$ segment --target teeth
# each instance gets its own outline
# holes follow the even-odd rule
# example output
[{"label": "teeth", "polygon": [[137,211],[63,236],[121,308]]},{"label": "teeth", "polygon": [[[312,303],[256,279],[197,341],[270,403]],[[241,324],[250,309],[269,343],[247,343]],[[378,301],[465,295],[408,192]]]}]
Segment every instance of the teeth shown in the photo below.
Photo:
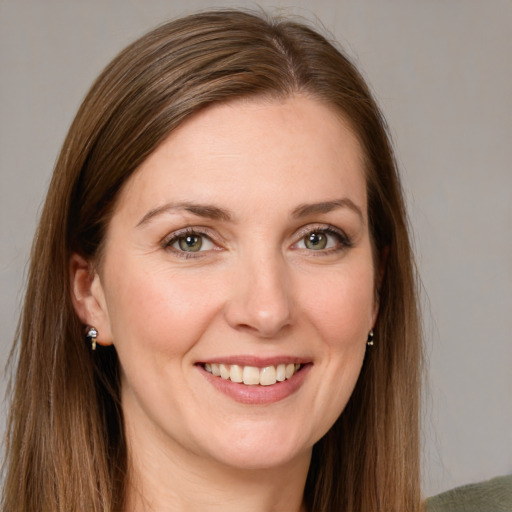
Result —
[{"label": "teeth", "polygon": [[247,385],[255,385],[259,384],[260,372],[260,370],[256,367],[245,366],[243,370],[243,383]]},{"label": "teeth", "polygon": [[243,367],[236,365],[232,365],[230,369],[230,380],[233,382],[239,383],[243,382]]},{"label": "teeth", "polygon": [[247,366],[219,364],[220,363],[204,363],[205,370],[212,374],[225,380],[230,380],[237,383],[243,383],[246,385],[258,385],[267,386],[276,384],[276,382],[282,382],[290,378],[301,368],[301,364],[297,363],[281,364],[274,366],[269,366],[262,368]]},{"label": "teeth", "polygon": [[230,377],[230,370],[226,365],[222,364],[219,365],[220,373],[220,377],[226,380],[228,380]]},{"label": "teeth", "polygon": [[270,366],[263,368],[260,370],[259,383],[264,386],[275,384],[277,380],[276,377],[276,368],[273,366]]},{"label": "teeth", "polygon": [[286,365],[284,364],[280,364],[277,366],[276,375],[276,380],[280,382],[284,381],[286,378]]},{"label": "teeth", "polygon": [[211,366],[211,370],[213,375],[216,376],[220,376],[220,369],[218,364],[214,363],[212,363]]}]

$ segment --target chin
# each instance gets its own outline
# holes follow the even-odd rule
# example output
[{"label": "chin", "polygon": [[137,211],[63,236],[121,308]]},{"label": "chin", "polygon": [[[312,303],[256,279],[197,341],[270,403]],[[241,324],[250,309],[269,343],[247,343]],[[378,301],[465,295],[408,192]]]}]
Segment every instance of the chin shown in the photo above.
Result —
[{"label": "chin", "polygon": [[294,435],[286,428],[281,432],[277,429],[267,429],[263,432],[258,432],[254,429],[250,432],[238,431],[225,438],[219,439],[217,443],[213,438],[209,439],[208,448],[209,456],[215,459],[223,465],[239,469],[254,470],[259,470],[283,467],[300,459],[305,459],[309,460],[313,444],[312,442],[307,442],[299,435]]},{"label": "chin", "polygon": [[260,449],[253,450],[241,450],[237,452],[224,452],[217,460],[223,465],[240,470],[256,471],[261,470],[268,470],[286,467],[291,464],[295,464],[298,459],[305,459],[309,460],[311,452],[311,448],[300,452],[296,450],[288,452],[271,452]]}]

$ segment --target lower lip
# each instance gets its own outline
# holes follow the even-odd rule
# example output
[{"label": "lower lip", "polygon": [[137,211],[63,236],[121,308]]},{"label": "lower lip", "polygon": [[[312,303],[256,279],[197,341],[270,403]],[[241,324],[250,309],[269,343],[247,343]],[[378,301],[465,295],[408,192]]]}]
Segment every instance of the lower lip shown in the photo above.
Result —
[{"label": "lower lip", "polygon": [[203,366],[199,365],[197,366],[203,375],[216,389],[238,402],[245,404],[268,404],[280,401],[295,393],[303,383],[312,365],[306,364],[290,378],[284,381],[271,385],[266,386],[258,385],[246,385],[242,383],[237,383],[213,375],[205,370]]}]

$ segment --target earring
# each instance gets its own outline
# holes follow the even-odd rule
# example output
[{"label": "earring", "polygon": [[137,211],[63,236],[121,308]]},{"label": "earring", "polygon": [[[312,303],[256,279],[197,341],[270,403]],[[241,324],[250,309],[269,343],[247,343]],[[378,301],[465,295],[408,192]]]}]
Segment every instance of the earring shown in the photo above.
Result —
[{"label": "earring", "polygon": [[367,346],[373,346],[374,344],[373,337],[374,339],[374,331],[372,328],[368,334],[367,342]]},{"label": "earring", "polygon": [[98,335],[96,328],[90,326],[86,328],[87,332],[86,333],[86,340],[91,343],[91,347],[93,351],[96,349],[96,339]]}]

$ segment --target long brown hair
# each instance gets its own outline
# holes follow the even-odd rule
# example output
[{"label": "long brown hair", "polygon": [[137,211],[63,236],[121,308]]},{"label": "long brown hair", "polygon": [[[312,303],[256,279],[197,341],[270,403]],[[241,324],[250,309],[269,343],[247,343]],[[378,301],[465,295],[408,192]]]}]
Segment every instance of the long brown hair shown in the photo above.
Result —
[{"label": "long brown hair", "polygon": [[350,124],[364,147],[370,229],[377,257],[386,259],[385,270],[376,287],[381,309],[375,330],[375,345],[368,350],[357,386],[344,412],[324,438],[315,445],[305,490],[307,509],[316,512],[416,511],[420,509],[418,428],[421,349],[415,273],[410,248],[403,197],[385,122],[361,75],[345,56],[323,37],[303,24],[237,11],[214,11],[189,16],[159,27],[125,49],[101,74],[85,99],[71,127],[58,160],[33,245],[27,291],[12,358],[17,361],[8,428],[3,511],[109,512],[122,510],[127,462],[122,413],[119,403],[118,363],[115,348],[100,348],[93,354],[84,341],[84,331],[73,309],[70,296],[69,260],[74,251],[90,261],[99,260],[105,232],[120,188],[144,160],[186,118],[209,104],[258,95],[284,97],[300,92],[335,108]]}]

